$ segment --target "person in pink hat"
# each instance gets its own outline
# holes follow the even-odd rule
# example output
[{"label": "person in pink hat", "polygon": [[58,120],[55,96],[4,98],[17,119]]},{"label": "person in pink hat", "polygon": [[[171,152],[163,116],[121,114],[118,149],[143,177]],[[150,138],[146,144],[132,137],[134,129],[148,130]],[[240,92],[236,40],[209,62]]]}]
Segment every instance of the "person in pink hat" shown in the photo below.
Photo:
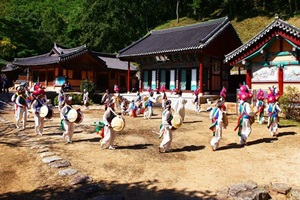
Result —
[{"label": "person in pink hat", "polygon": [[264,102],[265,97],[264,95],[264,91],[260,89],[257,93],[257,97],[256,95],[257,100],[256,105],[257,109],[256,114],[258,114],[257,120],[259,124],[263,124],[265,120],[264,116],[264,112],[266,105],[265,100]]},{"label": "person in pink hat", "polygon": [[238,134],[240,141],[239,140],[241,146],[247,145],[247,140],[250,135],[252,130],[250,121],[250,117],[252,117],[255,115],[253,111],[251,110],[250,103],[252,97],[252,93],[250,93],[248,88],[246,85],[242,85],[240,86],[240,90],[238,96],[240,102],[238,110],[239,112],[239,117],[237,122],[237,126],[235,127],[234,131],[238,130]]},{"label": "person in pink hat", "polygon": [[269,88],[268,92],[267,90],[268,96],[268,105],[266,111],[268,114],[268,124],[267,126],[272,137],[274,136],[278,136],[278,126],[279,118],[278,113],[282,111],[281,110],[278,104],[278,99],[279,101],[280,96],[279,92],[273,87],[274,88]]}]

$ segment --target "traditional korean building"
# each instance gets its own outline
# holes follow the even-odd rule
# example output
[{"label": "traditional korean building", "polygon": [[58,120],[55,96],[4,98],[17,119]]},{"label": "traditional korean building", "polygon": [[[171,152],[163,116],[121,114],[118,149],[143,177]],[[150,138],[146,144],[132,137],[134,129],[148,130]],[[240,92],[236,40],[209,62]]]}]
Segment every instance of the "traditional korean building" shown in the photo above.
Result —
[{"label": "traditional korean building", "polygon": [[130,65],[126,62],[121,61],[113,54],[101,53],[89,50],[85,45],[74,48],[69,48],[61,45],[55,44],[54,45],[50,52],[42,55],[24,58],[17,58],[11,63],[26,72],[28,73],[24,75],[31,86],[36,82],[40,82],[46,87],[47,91],[58,91],[65,80],[66,76],[73,89],[79,90],[81,81],[87,79],[92,81],[96,84],[97,90],[103,91],[106,89],[113,91],[114,84],[116,84],[124,91],[130,91],[130,89],[135,82],[131,80],[137,80],[136,75],[137,70],[135,66]]},{"label": "traditional korean building", "polygon": [[220,92],[222,86],[228,86],[230,70],[230,66],[223,63],[224,55],[233,50],[242,44],[234,28],[227,17],[217,19],[191,25],[161,30],[152,30],[149,34],[120,51],[117,57],[121,60],[125,61],[138,63],[140,67],[140,80],[139,87],[141,91],[146,89],[149,85],[153,89],[159,88],[164,84],[167,90],[181,89],[184,92],[191,92],[200,86],[200,93],[209,93]]},{"label": "traditional korean building", "polygon": [[276,17],[274,20],[255,36],[247,42],[226,55],[224,61],[232,66],[236,66],[247,70],[246,82],[249,87],[253,89],[268,89],[269,86],[277,86],[282,93],[284,91],[284,87],[288,85],[298,87],[300,90],[300,65],[299,61],[300,51],[300,29]]}]

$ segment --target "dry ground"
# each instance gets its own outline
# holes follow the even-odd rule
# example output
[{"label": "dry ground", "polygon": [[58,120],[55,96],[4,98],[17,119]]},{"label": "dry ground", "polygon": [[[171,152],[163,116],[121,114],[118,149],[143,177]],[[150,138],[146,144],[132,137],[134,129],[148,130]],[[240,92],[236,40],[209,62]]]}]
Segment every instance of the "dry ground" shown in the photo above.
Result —
[{"label": "dry ground", "polygon": [[[209,131],[210,122],[206,111],[198,114],[188,110],[185,122],[181,128],[173,132],[172,153],[163,154],[158,152],[158,146],[161,140],[151,130],[158,130],[161,120],[161,112],[158,107],[154,109],[155,116],[150,120],[146,120],[141,116],[134,118],[126,116],[126,127],[122,132],[118,133],[115,142],[117,150],[100,150],[99,135],[95,134],[93,122],[102,120],[103,106],[96,105],[90,107],[90,111],[84,111],[84,121],[75,127],[75,133],[72,144],[65,144],[61,137],[62,132],[59,128],[59,115],[56,107],[54,117],[45,122],[44,136],[34,136],[33,125],[33,116],[29,118],[26,131],[15,130],[13,112],[7,107],[2,109],[0,118],[8,120],[7,124],[1,121],[0,136],[0,178],[0,198],[11,199],[82,199],[91,198],[100,193],[117,193],[122,195],[127,199],[198,199],[203,198],[214,199],[217,190],[229,185],[251,179],[259,184],[268,184],[272,182],[282,182],[300,186],[300,141],[299,126],[281,126],[279,137],[271,138],[265,125],[254,124],[252,133],[248,141],[248,146],[242,148],[237,144],[238,140],[237,133],[233,131],[237,116],[233,115],[229,116],[230,123],[227,129],[223,131],[223,138],[220,143],[221,149],[212,153],[209,142],[213,134]],[[31,148],[33,144],[42,145],[48,145],[50,151],[71,162],[73,168],[78,169],[78,173],[90,176],[93,180],[92,182],[80,187],[71,187],[70,182],[75,176],[63,177],[58,175],[58,169],[52,168],[42,162],[37,150]],[[97,184],[104,188],[100,192],[84,195],[81,189],[89,184]]]}]

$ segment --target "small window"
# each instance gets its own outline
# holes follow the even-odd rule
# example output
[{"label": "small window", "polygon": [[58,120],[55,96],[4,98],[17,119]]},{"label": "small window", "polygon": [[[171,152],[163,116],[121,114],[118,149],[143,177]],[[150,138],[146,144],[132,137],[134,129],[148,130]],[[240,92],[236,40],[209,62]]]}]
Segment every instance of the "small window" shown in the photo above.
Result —
[{"label": "small window", "polygon": [[74,69],[73,72],[73,79],[78,80],[82,80],[82,75],[81,77],[82,73],[81,75],[81,70],[77,69]]},{"label": "small window", "polygon": [[115,81],[116,77],[116,72],[112,71],[110,73],[111,79],[114,79]]},{"label": "small window", "polygon": [[58,76],[63,76],[63,69],[62,68],[58,68]]}]

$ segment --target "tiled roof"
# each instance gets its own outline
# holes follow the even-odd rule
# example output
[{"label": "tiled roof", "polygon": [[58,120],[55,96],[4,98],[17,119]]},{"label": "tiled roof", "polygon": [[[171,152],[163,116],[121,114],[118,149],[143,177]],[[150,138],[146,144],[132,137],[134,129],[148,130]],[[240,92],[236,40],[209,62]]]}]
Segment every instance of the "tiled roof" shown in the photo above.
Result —
[{"label": "tiled roof", "polygon": [[119,58],[137,56],[158,54],[176,52],[191,50],[196,50],[204,48],[214,37],[221,30],[226,26],[231,24],[227,17],[217,19],[191,25],[173,28],[161,30],[152,30],[149,34],[137,41],[131,45],[121,50],[118,55]]},{"label": "tiled roof", "polygon": [[291,25],[284,21],[278,18],[274,18],[276,19],[273,21],[268,25],[261,31],[251,39],[247,42],[233,51],[226,55],[225,56],[225,62],[229,62],[229,61],[237,56],[242,53],[249,49],[254,45],[256,45],[257,41],[258,41],[270,32],[275,29],[280,29],[292,35],[300,40],[300,29],[292,25]]},{"label": "tiled roof", "polygon": [[[97,56],[97,57],[105,62],[107,66],[107,68],[111,69],[124,70],[128,70],[128,63],[126,61],[122,61],[118,59],[116,54],[105,53],[101,52],[97,52],[93,51],[92,53]],[[134,65],[130,64],[130,70],[133,71],[137,71],[137,69]]]},{"label": "tiled roof", "polygon": [[[128,63],[126,61],[122,61],[115,57],[117,56],[115,54],[114,57],[109,57],[105,56],[101,55],[103,56],[98,56],[101,60],[105,61],[106,64],[109,69],[126,70],[128,70]],[[133,71],[137,71],[137,69],[134,65],[130,64],[130,70]]]},{"label": "tiled roof", "polygon": [[[80,46],[75,48],[70,48],[54,43],[54,46],[49,53],[44,54],[30,57],[22,58],[14,58],[16,59],[12,62],[14,65],[23,66],[32,66],[52,64],[59,63],[73,58],[82,55],[83,53],[90,52],[85,45]],[[98,61],[104,63],[103,59]],[[100,59],[99,58],[93,55],[96,59]]]},{"label": "tiled roof", "polygon": [[1,72],[8,72],[13,71],[19,68],[17,66],[10,63],[9,63],[1,69]]},{"label": "tiled roof", "polygon": [[23,58],[14,58],[16,59],[12,62],[14,65],[25,66],[44,65],[49,64],[54,64],[59,62],[60,60],[60,56],[56,54],[51,55],[50,56],[49,53],[41,55],[31,57]]}]

